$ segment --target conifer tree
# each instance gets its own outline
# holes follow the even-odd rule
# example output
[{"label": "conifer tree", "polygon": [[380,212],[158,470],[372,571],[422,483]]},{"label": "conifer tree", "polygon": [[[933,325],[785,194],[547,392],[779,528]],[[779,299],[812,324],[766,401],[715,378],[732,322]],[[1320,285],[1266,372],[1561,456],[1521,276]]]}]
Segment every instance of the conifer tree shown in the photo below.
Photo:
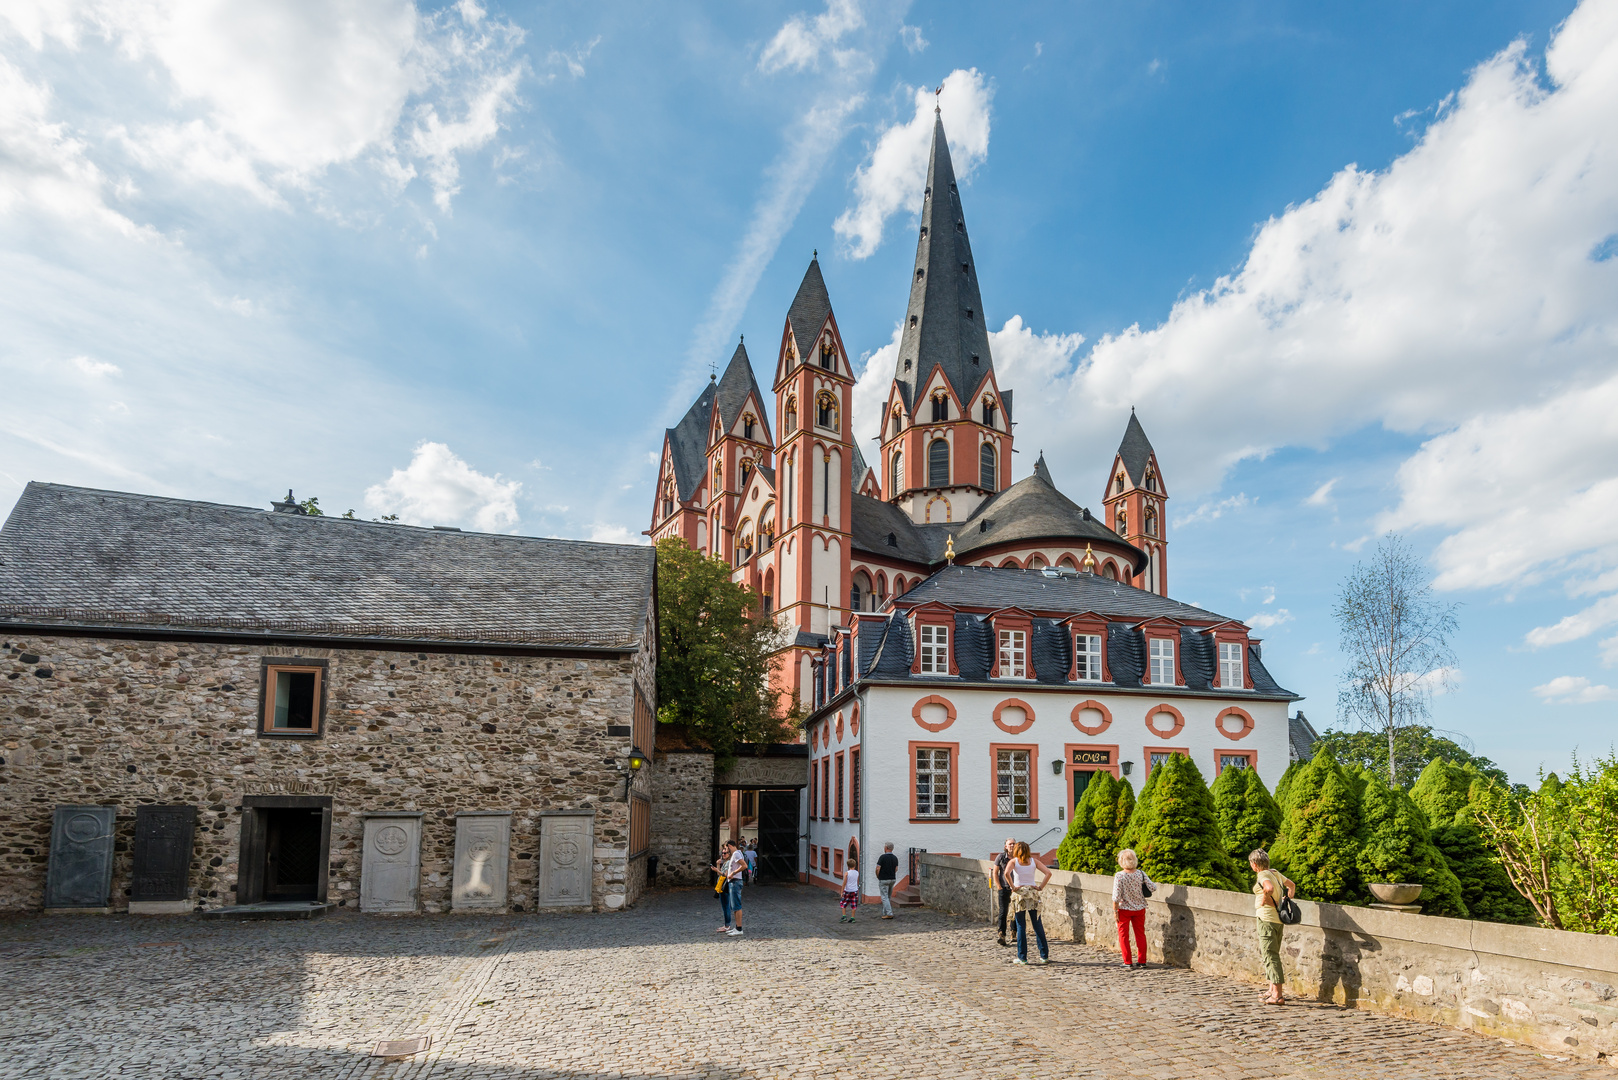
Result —
[{"label": "conifer tree", "polygon": [[1281,813],[1255,769],[1227,768],[1216,778],[1211,790],[1226,851],[1239,867],[1245,865],[1249,854],[1257,848],[1269,849],[1280,830]]},{"label": "conifer tree", "polygon": [[1212,795],[1195,762],[1185,755],[1173,754],[1154,769],[1146,787],[1152,789],[1151,811],[1141,825],[1134,847],[1146,872],[1154,880],[1214,889],[1237,889],[1241,887],[1237,866],[1226,852]]},{"label": "conifer tree", "polygon": [[1272,862],[1296,883],[1300,895],[1313,900],[1354,903],[1361,899],[1357,862],[1361,818],[1360,809],[1351,781],[1329,752],[1323,749],[1296,773],[1288,791],[1288,806],[1283,818],[1282,833],[1271,852]]},{"label": "conifer tree", "polygon": [[1061,869],[1083,873],[1110,874],[1116,870],[1116,855],[1123,847],[1122,838],[1135,806],[1134,790],[1128,780],[1115,780],[1109,772],[1098,771],[1091,779],[1075,807],[1068,831],[1058,850],[1058,864]]},{"label": "conifer tree", "polygon": [[1462,897],[1462,886],[1431,839],[1424,814],[1407,793],[1375,777],[1367,777],[1362,804],[1363,840],[1357,863],[1363,882],[1418,883],[1424,887],[1420,900],[1424,914],[1463,918],[1470,916]]},{"label": "conifer tree", "polygon": [[1288,808],[1289,791],[1298,771],[1308,762],[1298,761],[1291,761],[1283,773],[1274,790],[1274,799],[1284,818]]},{"label": "conifer tree", "polygon": [[1151,769],[1135,802],[1134,807],[1120,842],[1121,848],[1132,848],[1139,852],[1139,845],[1143,833],[1153,815],[1153,804],[1160,773],[1159,769]]},{"label": "conifer tree", "polygon": [[1490,781],[1478,771],[1443,759],[1435,759],[1425,768],[1410,792],[1411,798],[1427,816],[1433,841],[1460,882],[1463,902],[1473,919],[1529,925],[1535,922],[1532,906],[1515,890],[1497,855],[1487,847],[1472,810],[1474,794],[1483,792]]}]

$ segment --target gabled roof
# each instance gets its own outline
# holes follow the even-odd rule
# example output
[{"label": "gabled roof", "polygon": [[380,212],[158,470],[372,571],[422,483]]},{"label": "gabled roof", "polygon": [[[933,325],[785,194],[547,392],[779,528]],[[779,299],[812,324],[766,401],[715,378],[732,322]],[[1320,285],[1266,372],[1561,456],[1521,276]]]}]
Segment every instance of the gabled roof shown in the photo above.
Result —
[{"label": "gabled roof", "polygon": [[639,644],[650,617],[655,550],[650,547],[462,532],[298,514],[35,482],[28,485],[0,532],[0,623],[37,622],[229,632],[278,632],[336,638],[478,642],[624,649]]},{"label": "gabled roof", "polygon": [[748,355],[743,344],[739,343],[723,375],[718,381],[715,407],[718,411],[722,432],[729,433],[736,423],[749,396],[754,396],[762,412],[765,399],[756,382]]},{"label": "gabled roof", "polygon": [[787,319],[798,348],[804,351],[812,349],[833,310],[816,255],[811,261],[789,308]]},{"label": "gabled roof", "polygon": [[1154,453],[1153,449],[1133,409],[1124,435],[1117,452],[1132,483],[1140,487],[1144,482],[1146,468]]},{"label": "gabled roof", "polygon": [[[940,116],[936,115],[921,216],[921,227],[909,300],[894,372],[910,409],[916,406],[918,388],[926,383],[935,367],[940,367],[958,399],[967,400],[993,366],[977,272],[964,222],[964,213]],[[913,362],[908,372],[904,366],[906,359]]]},{"label": "gabled roof", "polygon": [[673,464],[679,499],[684,502],[693,499],[706,471],[706,454],[708,442],[708,429],[717,392],[716,383],[711,380],[676,427],[666,429],[666,436]]}]

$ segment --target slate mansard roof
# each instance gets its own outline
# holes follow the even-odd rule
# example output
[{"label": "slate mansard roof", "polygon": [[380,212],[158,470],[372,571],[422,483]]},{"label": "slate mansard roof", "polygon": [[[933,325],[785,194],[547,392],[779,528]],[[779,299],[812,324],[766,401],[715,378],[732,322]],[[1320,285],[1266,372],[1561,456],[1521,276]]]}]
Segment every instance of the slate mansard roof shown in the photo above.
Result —
[{"label": "slate mansard roof", "polygon": [[[1234,620],[1096,575],[1049,576],[1040,571],[952,566],[933,575],[895,601],[896,608],[883,616],[859,616],[857,632],[858,679],[879,682],[938,682],[938,675],[913,675],[914,647],[908,615],[911,607],[935,602],[955,609],[951,644],[958,673],[949,683],[1005,685],[989,680],[993,644],[986,612],[1015,607],[1033,614],[1029,654],[1038,686],[1097,686],[1069,683],[1073,642],[1061,619],[1091,611],[1107,619],[1106,657],[1112,681],[1106,688],[1215,695],[1291,701],[1299,697],[1279,685],[1264,666],[1257,643],[1249,644],[1247,662],[1254,689],[1234,692],[1213,686],[1217,658],[1206,629]],[[1172,689],[1143,683],[1147,649],[1142,624],[1159,617],[1180,621],[1180,667],[1186,684]]]},{"label": "slate mansard roof", "polygon": [[653,548],[419,528],[57,485],[30,482],[0,531],[0,626],[53,624],[245,633],[384,640],[471,642],[623,652],[639,648],[651,612],[655,554]]}]

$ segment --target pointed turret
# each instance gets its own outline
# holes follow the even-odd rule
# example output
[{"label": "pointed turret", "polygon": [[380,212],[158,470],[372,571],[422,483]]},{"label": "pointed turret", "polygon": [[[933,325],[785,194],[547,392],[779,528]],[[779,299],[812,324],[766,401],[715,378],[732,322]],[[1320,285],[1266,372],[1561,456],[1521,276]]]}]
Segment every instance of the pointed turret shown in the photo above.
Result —
[{"label": "pointed turret", "polygon": [[1133,583],[1149,591],[1167,595],[1166,568],[1166,490],[1154,449],[1133,409],[1110,472],[1103,498],[1108,524],[1118,535],[1148,554],[1148,563],[1144,572],[1137,575]]},{"label": "pointed turret", "polygon": [[935,367],[940,368],[959,402],[968,402],[993,367],[976,269],[966,229],[963,211],[941,118],[936,115],[911,291],[896,364],[895,379],[902,386],[909,409],[918,409],[917,394]]},{"label": "pointed turret", "polygon": [[809,350],[819,337],[832,311],[830,299],[818,262],[818,252],[816,252],[809,265],[789,309],[787,318],[790,329],[800,351]]},{"label": "pointed turret", "polygon": [[1033,475],[1055,489],[1055,485],[1047,465],[1042,451],[1041,451],[1034,466]]},{"label": "pointed turret", "polygon": [[1155,453],[1133,409],[1117,452],[1119,460],[1126,470],[1129,481],[1137,486],[1144,486],[1145,473]]},{"label": "pointed turret", "polygon": [[733,429],[739,416],[751,397],[753,401],[754,414],[762,430],[763,406],[765,399],[758,387],[744,343],[739,343],[723,375],[718,381],[715,405],[720,431],[728,433]]}]

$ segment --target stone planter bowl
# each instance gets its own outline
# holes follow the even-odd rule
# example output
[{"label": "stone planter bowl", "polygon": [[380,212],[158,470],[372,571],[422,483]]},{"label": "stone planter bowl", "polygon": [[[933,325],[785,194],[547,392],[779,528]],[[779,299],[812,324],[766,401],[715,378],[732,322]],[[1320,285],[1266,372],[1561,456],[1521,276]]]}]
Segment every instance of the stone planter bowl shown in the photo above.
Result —
[{"label": "stone planter bowl", "polygon": [[1375,898],[1382,903],[1401,905],[1413,904],[1421,895],[1423,888],[1422,884],[1400,883],[1370,883],[1369,888]]}]

